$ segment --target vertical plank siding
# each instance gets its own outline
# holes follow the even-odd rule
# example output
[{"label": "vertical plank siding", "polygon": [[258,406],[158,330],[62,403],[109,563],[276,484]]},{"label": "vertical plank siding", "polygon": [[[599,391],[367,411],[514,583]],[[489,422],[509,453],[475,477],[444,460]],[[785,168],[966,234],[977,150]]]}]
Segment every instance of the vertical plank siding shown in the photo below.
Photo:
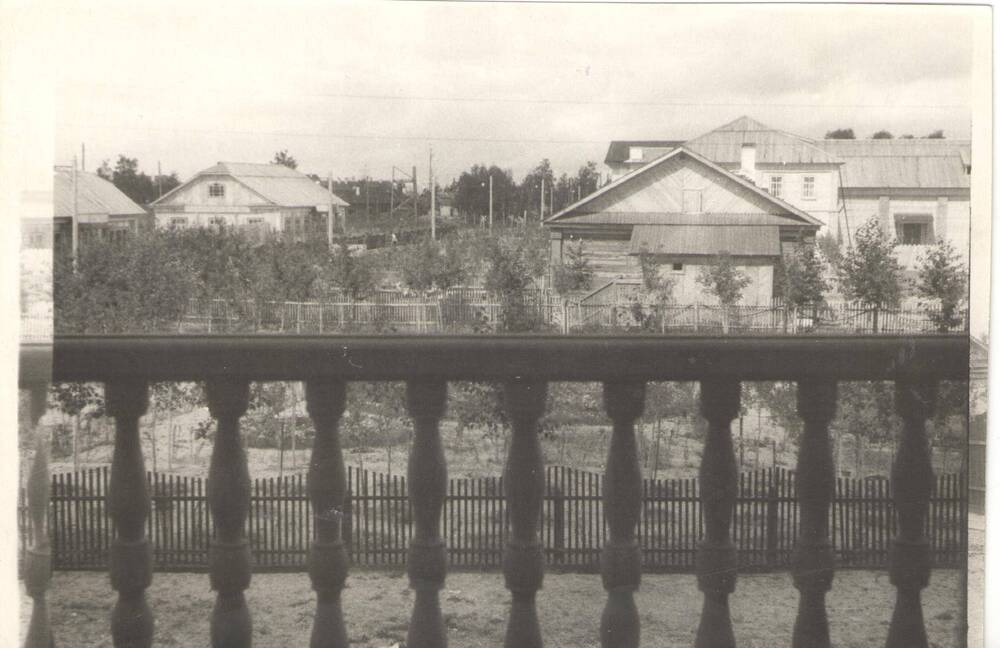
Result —
[{"label": "vertical plank siding", "polygon": [[[598,572],[601,551],[608,537],[602,502],[604,475],[562,466],[547,466],[539,530],[547,569]],[[791,565],[800,515],[794,471],[782,467],[741,473],[730,528],[741,571],[784,569]],[[354,566],[403,567],[413,531],[413,515],[405,476],[347,466],[347,515],[342,526],[348,556]],[[115,529],[105,504],[111,470],[105,467],[52,475],[50,522],[54,568],[65,570],[105,570]],[[210,537],[214,534],[202,478],[147,472],[152,511],[145,523],[157,571],[201,571],[207,569]],[[296,474],[281,478],[253,479],[245,530],[256,571],[304,571],[310,543],[314,533],[304,475]],[[440,522],[450,567],[461,569],[499,569],[509,522],[501,477],[449,478]],[[643,551],[644,572],[692,572],[703,529],[698,479],[685,479],[642,479],[643,504],[636,533]],[[829,514],[830,535],[837,568],[885,568],[896,529],[896,508],[890,497],[888,478],[837,479]],[[961,567],[967,544],[967,490],[965,474],[944,474],[936,478],[926,523],[933,564],[938,567]],[[23,491],[18,515],[21,556],[31,540]]]}]

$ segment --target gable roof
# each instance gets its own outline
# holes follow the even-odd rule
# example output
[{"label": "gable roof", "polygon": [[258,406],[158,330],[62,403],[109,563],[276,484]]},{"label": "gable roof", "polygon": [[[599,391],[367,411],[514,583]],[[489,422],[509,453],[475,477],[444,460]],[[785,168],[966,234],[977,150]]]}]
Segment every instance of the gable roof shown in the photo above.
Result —
[{"label": "gable roof", "polygon": [[970,188],[970,177],[966,170],[969,165],[971,144],[966,140],[926,139],[881,139],[877,140],[819,140],[816,144],[844,161],[841,171],[843,188]]},{"label": "gable roof", "polygon": [[[144,215],[148,213],[110,182],[93,173],[77,170],[76,175],[76,205],[77,213],[83,215],[98,214],[114,216]],[[54,174],[54,216],[72,218],[74,211],[73,171],[71,169],[57,168]]]},{"label": "gable roof", "polygon": [[684,146],[680,146],[657,159],[624,175],[546,219],[544,223],[549,224],[562,219],[574,216],[576,212],[586,213],[581,208],[603,195],[634,180],[678,156],[684,155],[733,181],[775,205],[782,212],[798,218],[806,224],[820,227],[822,223],[804,211],[774,196],[742,177],[718,165]]},{"label": "gable roof", "polygon": [[335,206],[347,207],[348,203],[335,194],[332,195],[318,183],[300,172],[282,165],[270,164],[220,162],[215,165],[199,172],[189,180],[154,202],[154,205],[167,203],[172,196],[183,188],[206,176],[226,176],[231,177],[274,205],[285,207],[299,207],[327,205],[332,201]]},{"label": "gable roof", "polygon": [[742,144],[754,144],[756,148],[756,164],[841,164],[841,159],[817,146],[812,140],[772,128],[747,116],[742,117],[686,142],[684,146],[719,164],[740,164]]},{"label": "gable roof", "polygon": [[642,162],[648,162],[685,143],[679,140],[618,140],[610,143],[605,159],[605,164],[620,163],[629,160],[630,148],[639,147],[643,149]]}]

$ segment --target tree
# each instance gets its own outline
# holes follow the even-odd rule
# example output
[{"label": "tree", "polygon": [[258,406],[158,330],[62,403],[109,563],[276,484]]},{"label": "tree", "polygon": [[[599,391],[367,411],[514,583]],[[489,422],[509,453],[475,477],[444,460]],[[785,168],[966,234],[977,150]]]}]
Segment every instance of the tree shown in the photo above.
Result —
[{"label": "tree", "polygon": [[486,268],[484,279],[484,288],[497,295],[500,302],[500,329],[506,332],[522,332],[537,329],[540,324],[537,312],[532,311],[528,300],[527,291],[533,283],[533,277],[538,275],[537,260],[532,258],[531,250],[526,237],[493,237],[487,241],[484,256]]},{"label": "tree", "polygon": [[824,138],[827,139],[856,139],[854,132],[852,128],[840,128],[842,129],[837,129],[827,132]]},{"label": "tree", "polygon": [[283,150],[276,152],[270,164],[281,165],[293,169],[297,169],[298,164],[296,159],[288,153],[287,149],[283,149]]},{"label": "tree", "polygon": [[844,254],[838,269],[838,278],[842,291],[849,300],[858,301],[873,309],[873,330],[878,333],[879,328],[878,317],[880,308],[895,306],[898,302],[901,290],[900,283],[901,268],[895,256],[895,240],[884,231],[876,217],[872,217],[856,232],[854,240],[855,245]]},{"label": "tree", "polygon": [[72,448],[73,470],[77,472],[80,468],[79,460],[81,419],[87,409],[90,417],[104,415],[104,401],[102,393],[91,383],[68,382],[70,383],[55,383],[51,385],[49,394],[56,407],[62,412],[73,419],[72,436]]},{"label": "tree", "polygon": [[151,177],[139,171],[139,166],[137,158],[130,158],[125,155],[120,155],[112,171],[105,160],[97,171],[98,175],[109,180],[132,200],[140,205],[146,205],[154,201],[161,195],[179,186],[180,182],[176,173]]},{"label": "tree", "polygon": [[[554,187],[555,179],[550,162],[547,158],[542,161],[526,175],[519,187],[520,211],[526,211],[529,217],[533,214],[537,215],[534,220],[538,221],[537,214],[541,204],[540,199],[544,199],[546,216],[551,215],[551,209],[549,191]],[[544,198],[540,195],[543,185],[545,190]]]},{"label": "tree", "polygon": [[375,287],[376,279],[369,261],[364,257],[354,255],[345,242],[341,242],[339,249],[333,256],[329,268],[328,275],[331,283],[347,293],[354,299],[359,298],[371,291]]},{"label": "tree", "polygon": [[893,383],[881,381],[855,382],[845,381],[838,384],[838,407],[831,427],[837,440],[835,449],[839,462],[840,436],[845,433],[852,435],[855,440],[855,472],[859,477],[864,471],[864,451],[866,442],[882,446],[893,442],[901,425],[895,411]]},{"label": "tree", "polygon": [[717,298],[722,306],[723,320],[723,333],[729,333],[729,314],[730,307],[738,303],[742,296],[742,292],[751,282],[751,278],[738,269],[728,252],[722,252],[716,256],[711,264],[702,267],[696,281],[706,290]]},{"label": "tree", "polygon": [[438,242],[427,238],[408,248],[403,254],[399,264],[403,282],[410,290],[425,291],[435,289],[447,289],[463,282],[467,274],[466,264],[458,241],[452,240]]},{"label": "tree", "polygon": [[583,248],[583,243],[581,239],[576,246],[568,245],[566,251],[568,261],[555,267],[553,273],[553,283],[557,292],[562,293],[570,291],[589,290],[593,276],[593,271]]},{"label": "tree", "polygon": [[[955,249],[948,241],[942,239],[921,258],[916,287],[918,294],[925,300],[924,304],[929,318],[933,321],[939,332],[946,332],[961,324],[963,320],[959,308],[965,298],[968,272]],[[934,308],[936,303],[940,308]]]},{"label": "tree", "polygon": [[495,165],[474,165],[467,171],[463,172],[455,182],[453,187],[456,209],[463,214],[481,217],[489,214],[489,192],[490,178],[493,178],[493,197],[494,219],[505,221],[517,210],[517,188],[510,171],[501,169]]},{"label": "tree", "polygon": [[945,139],[944,131],[939,129],[932,132],[926,136],[926,139]]},{"label": "tree", "polygon": [[871,139],[893,139],[893,135],[889,131],[885,130],[879,130],[871,136]]},{"label": "tree", "polygon": [[778,288],[785,304],[792,307],[796,311],[809,306],[815,306],[823,301],[825,292],[830,289],[825,277],[825,270],[822,260],[817,252],[815,245],[802,243],[798,245],[788,254],[782,258],[777,274]]},{"label": "tree", "polygon": [[151,232],[147,235],[126,238],[120,241],[97,241],[81,250],[75,273],[70,260],[58,255],[55,260],[53,276],[54,280],[55,329],[58,333],[105,334],[162,331],[174,331],[190,300],[195,294],[195,280],[192,266],[185,257],[187,251],[175,245],[175,237],[170,232]]},{"label": "tree", "polygon": [[840,245],[837,240],[831,233],[827,232],[818,236],[816,239],[817,246],[822,255],[827,263],[835,270],[839,267],[842,256]]}]

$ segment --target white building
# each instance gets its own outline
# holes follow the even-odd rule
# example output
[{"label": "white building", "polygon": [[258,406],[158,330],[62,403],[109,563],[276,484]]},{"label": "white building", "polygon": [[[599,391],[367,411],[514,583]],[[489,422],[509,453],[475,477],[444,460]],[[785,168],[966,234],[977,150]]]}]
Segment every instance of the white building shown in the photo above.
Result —
[{"label": "white building", "polygon": [[152,204],[157,228],[225,226],[248,229],[260,233],[278,233],[293,240],[327,236],[327,217],[333,209],[334,227],[338,232],[343,226],[347,203],[304,174],[282,165],[222,162],[202,171]]}]

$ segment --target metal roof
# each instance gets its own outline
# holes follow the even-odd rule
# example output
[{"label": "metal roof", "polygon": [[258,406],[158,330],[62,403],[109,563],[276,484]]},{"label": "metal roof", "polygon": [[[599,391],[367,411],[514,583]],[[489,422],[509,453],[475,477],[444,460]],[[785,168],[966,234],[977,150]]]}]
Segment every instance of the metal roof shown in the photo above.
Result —
[{"label": "metal roof", "polygon": [[970,142],[962,140],[924,139],[885,139],[881,140],[824,140],[816,143],[845,161],[842,167],[842,186],[847,188],[970,188],[970,178],[966,170],[969,165]]},{"label": "metal roof", "polygon": [[809,139],[774,129],[744,115],[736,120],[686,142],[684,146],[702,155],[718,164],[740,164],[741,152],[744,144],[754,144],[756,148],[756,164],[840,164],[840,159],[818,147]]},{"label": "metal roof", "polygon": [[[143,215],[147,213],[144,209],[133,201],[110,182],[93,173],[76,171],[77,181],[76,197],[77,213],[81,215],[89,215],[96,214],[112,216],[135,215]],[[74,210],[73,172],[69,169],[57,168],[54,174],[54,217],[72,217]]]},{"label": "metal roof", "polygon": [[693,225],[636,225],[633,230],[628,254],[647,253],[669,255],[715,255],[725,251],[734,256],[779,256],[781,251],[778,226],[723,226],[705,227]]},{"label": "metal roof", "polygon": [[193,178],[158,200],[156,204],[166,203],[171,195],[183,187],[203,176],[227,176],[231,177],[274,204],[283,207],[314,207],[327,205],[332,201],[335,206],[345,207],[349,204],[335,194],[331,195],[324,187],[299,171],[277,164],[265,164],[220,162],[215,165],[197,173]]},{"label": "metal roof", "polygon": [[683,144],[683,141],[675,140],[623,140],[611,142],[605,158],[607,164],[624,162],[629,160],[630,148],[639,146],[643,151],[642,162],[648,162]]},{"label": "metal roof", "polygon": [[710,226],[758,226],[763,225],[816,227],[784,215],[776,214],[744,213],[700,213],[696,214],[663,212],[592,212],[588,213],[578,213],[560,220],[559,224],[643,225],[687,225]]}]

